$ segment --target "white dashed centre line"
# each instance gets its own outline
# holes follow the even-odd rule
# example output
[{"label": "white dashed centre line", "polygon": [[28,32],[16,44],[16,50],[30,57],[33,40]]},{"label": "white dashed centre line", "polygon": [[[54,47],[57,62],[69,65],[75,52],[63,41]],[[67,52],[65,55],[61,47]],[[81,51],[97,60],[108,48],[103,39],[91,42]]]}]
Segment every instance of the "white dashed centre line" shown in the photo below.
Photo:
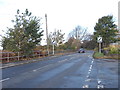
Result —
[{"label": "white dashed centre line", "polygon": [[[88,72],[87,76],[85,77],[88,78],[84,81],[87,82],[91,80],[90,78],[89,80],[90,73],[91,73],[94,60],[95,59],[92,59]],[[87,84],[82,87],[83,88],[89,88],[89,86]],[[90,55],[87,57],[92,58]]]},{"label": "white dashed centre line", "polygon": [[92,65],[94,61],[92,61],[91,63]]}]

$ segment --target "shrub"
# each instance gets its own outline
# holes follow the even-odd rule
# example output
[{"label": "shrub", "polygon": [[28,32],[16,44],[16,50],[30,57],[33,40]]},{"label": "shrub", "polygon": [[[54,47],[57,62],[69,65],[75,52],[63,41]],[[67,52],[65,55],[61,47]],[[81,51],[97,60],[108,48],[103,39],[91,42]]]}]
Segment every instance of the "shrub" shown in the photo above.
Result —
[{"label": "shrub", "polygon": [[110,50],[109,54],[116,54],[120,53],[119,50],[119,48],[114,46],[110,46],[109,49]]}]

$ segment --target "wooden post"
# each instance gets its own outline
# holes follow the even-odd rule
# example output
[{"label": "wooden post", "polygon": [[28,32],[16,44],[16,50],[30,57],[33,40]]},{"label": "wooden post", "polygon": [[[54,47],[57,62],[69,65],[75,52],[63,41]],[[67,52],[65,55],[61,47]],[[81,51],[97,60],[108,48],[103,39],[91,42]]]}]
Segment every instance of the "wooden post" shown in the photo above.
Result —
[{"label": "wooden post", "polygon": [[54,42],[53,44],[53,56],[54,54]]},{"label": "wooden post", "polygon": [[39,51],[39,58],[41,54],[41,51]]},{"label": "wooden post", "polygon": [[9,52],[7,52],[7,62],[9,62]]},{"label": "wooden post", "polygon": [[18,62],[19,60],[19,51],[18,53]]}]

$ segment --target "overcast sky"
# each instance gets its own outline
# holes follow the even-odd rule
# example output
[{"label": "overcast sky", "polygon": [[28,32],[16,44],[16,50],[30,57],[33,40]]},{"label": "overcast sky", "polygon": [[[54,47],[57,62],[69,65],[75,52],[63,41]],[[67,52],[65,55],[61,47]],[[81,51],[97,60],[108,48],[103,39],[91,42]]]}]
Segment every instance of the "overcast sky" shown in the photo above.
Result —
[{"label": "overcast sky", "polygon": [[48,18],[48,28],[49,32],[53,31],[56,29],[61,29],[63,33],[67,33],[65,37],[67,37],[68,33],[75,28],[75,26],[79,25],[83,27],[88,28],[88,30],[91,34],[94,30],[94,27],[99,18],[109,15],[113,15],[117,25],[118,11],[118,1],[120,0],[0,0],[0,34],[3,34],[2,30],[6,30],[6,27],[12,27],[13,23],[12,25],[11,20],[15,19],[15,17],[17,9],[20,9],[21,12],[24,12],[26,8],[33,13],[31,14],[35,16],[41,17],[43,18],[42,21],[43,25],[42,26],[45,31],[45,13],[47,14]]}]

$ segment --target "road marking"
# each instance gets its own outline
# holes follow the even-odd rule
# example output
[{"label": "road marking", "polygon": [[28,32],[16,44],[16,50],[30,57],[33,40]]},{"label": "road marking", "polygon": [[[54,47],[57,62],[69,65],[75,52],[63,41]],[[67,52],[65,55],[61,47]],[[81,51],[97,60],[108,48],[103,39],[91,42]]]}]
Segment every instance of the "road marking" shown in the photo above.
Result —
[{"label": "road marking", "polygon": [[89,69],[89,72],[91,72],[91,69]]},{"label": "road marking", "polygon": [[64,62],[70,59],[65,59],[57,62]]},{"label": "road marking", "polygon": [[69,58],[72,59],[74,59],[74,57]]},{"label": "road marking", "polygon": [[88,85],[84,85],[83,88],[89,88],[89,86]]},{"label": "road marking", "polygon": [[89,75],[85,76],[88,78],[89,78]]},{"label": "road marking", "polygon": [[90,79],[88,79],[84,81],[86,81],[87,82],[92,80]]},{"label": "road marking", "polygon": [[92,61],[91,63],[92,65],[94,61]]},{"label": "road marking", "polygon": [[33,70],[34,72],[38,70],[40,70],[52,65],[53,64],[49,64],[49,65],[44,66]]},{"label": "road marking", "polygon": [[0,80],[0,82],[1,82],[11,79],[9,78],[5,78],[7,79]]},{"label": "road marking", "polygon": [[103,88],[105,87],[102,85],[98,85],[97,87],[98,89]]},{"label": "road marking", "polygon": [[90,72],[90,70],[88,73],[89,76]]},{"label": "road marking", "polygon": [[90,65],[90,69],[92,69],[92,65]]},{"label": "road marking", "polygon": [[102,83],[100,82],[102,81],[98,80],[98,84]]},{"label": "road marking", "polygon": [[101,84],[101,80],[98,79],[98,84],[97,88],[100,89],[100,88],[104,88],[104,85]]},{"label": "road marking", "polygon": [[[87,82],[92,80],[90,78],[89,80],[90,74],[92,70],[94,59],[92,59],[92,58],[89,54],[88,57],[91,58],[91,60],[92,60],[89,68],[88,73],[86,77],[87,79],[84,81]],[[89,86],[88,85],[84,85],[83,88],[89,88]]]}]

